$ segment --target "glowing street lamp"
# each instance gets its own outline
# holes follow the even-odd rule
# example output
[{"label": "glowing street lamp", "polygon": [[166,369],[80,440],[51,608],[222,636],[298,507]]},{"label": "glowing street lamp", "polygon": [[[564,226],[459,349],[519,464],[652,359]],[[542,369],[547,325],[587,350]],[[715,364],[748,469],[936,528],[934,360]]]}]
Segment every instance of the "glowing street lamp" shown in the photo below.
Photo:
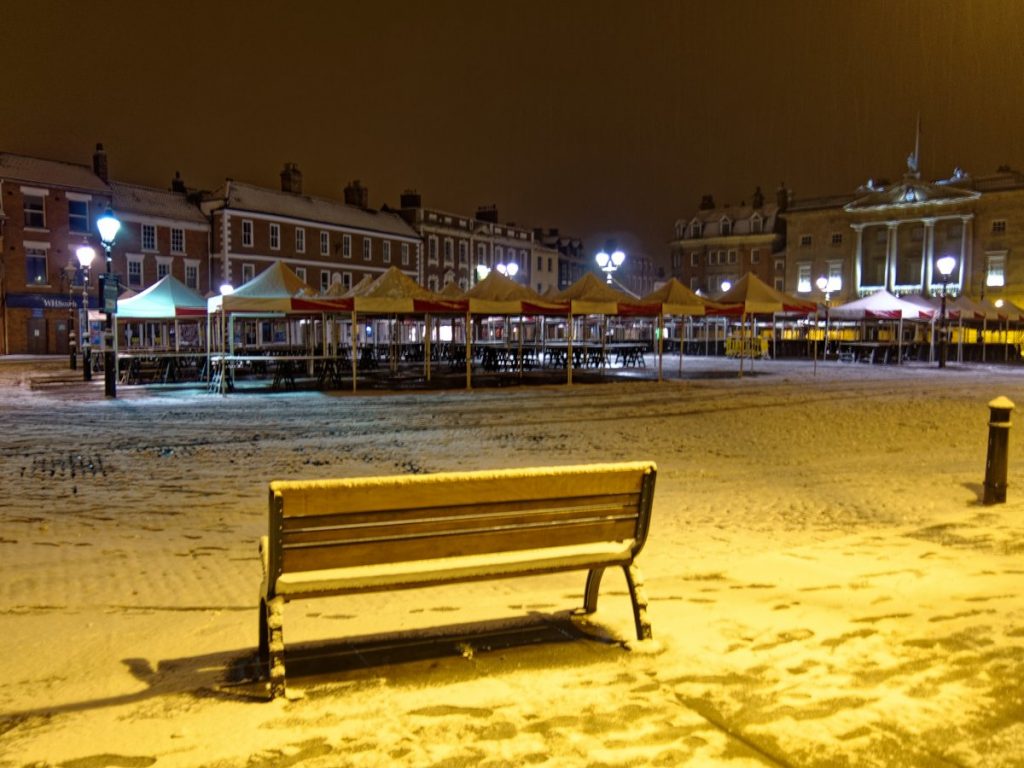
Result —
[{"label": "glowing street lamp", "polygon": [[97,226],[105,253],[106,260],[105,278],[102,282],[100,301],[106,315],[105,328],[104,374],[105,384],[105,395],[116,399],[116,356],[114,350],[113,318],[116,311],[116,296],[114,302],[114,312],[110,310],[104,294],[109,290],[108,286],[112,278],[112,261],[111,250],[121,225],[109,205],[107,210],[97,221]]},{"label": "glowing street lamp", "polygon": [[507,264],[499,263],[495,265],[495,269],[501,274],[513,279],[518,274],[519,266],[517,262],[513,261]]},{"label": "glowing street lamp", "polygon": [[88,318],[88,298],[87,289],[90,267],[96,255],[95,249],[87,244],[76,249],[76,256],[83,271],[82,290],[82,313],[80,321],[80,327],[82,334],[83,378],[84,382],[92,380],[90,332]]},{"label": "glowing street lamp", "polygon": [[940,346],[938,367],[942,368],[946,367],[947,345],[947,315],[946,306],[948,281],[956,265],[956,259],[952,256],[948,255],[940,258],[935,262],[942,278],[942,292],[940,314]]},{"label": "glowing street lamp", "polygon": [[730,290],[732,286],[731,282],[728,280],[723,280],[721,283],[721,292],[726,292]]},{"label": "glowing street lamp", "polygon": [[599,268],[606,273],[606,283],[612,284],[612,275],[624,262],[627,256],[622,250],[616,249],[610,254],[603,250],[597,253],[595,259]]}]

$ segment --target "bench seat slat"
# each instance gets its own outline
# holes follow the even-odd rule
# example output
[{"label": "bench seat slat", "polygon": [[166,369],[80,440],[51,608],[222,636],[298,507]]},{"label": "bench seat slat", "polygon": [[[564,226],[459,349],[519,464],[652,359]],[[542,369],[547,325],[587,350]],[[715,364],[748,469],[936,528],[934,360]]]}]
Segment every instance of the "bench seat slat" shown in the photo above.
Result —
[{"label": "bench seat slat", "polygon": [[575,570],[618,562],[627,563],[632,559],[633,540],[617,542],[600,542],[574,546],[544,547],[540,549],[383,563],[286,573],[277,579],[277,593],[287,598],[376,590],[386,588],[418,587],[438,583],[496,578],[505,576],[552,572],[558,570]]},{"label": "bench seat slat", "polygon": [[408,499],[406,506],[381,511],[365,512],[339,512],[329,509],[321,510],[317,515],[308,514],[297,516],[293,514],[293,495],[289,492],[282,495],[284,514],[281,524],[283,532],[319,527],[372,525],[376,523],[389,524],[401,524],[405,522],[418,522],[425,519],[460,518],[471,518],[475,516],[499,516],[511,514],[536,514],[555,513],[568,515],[596,510],[621,508],[630,509],[635,513],[639,504],[639,493],[627,493],[612,495],[582,495],[570,497],[563,496],[523,500],[512,498],[503,502],[462,504],[458,505],[450,504],[427,505],[423,503],[414,504],[415,499]]},{"label": "bench seat slat", "polygon": [[565,545],[580,545],[598,542],[633,540],[636,530],[635,520],[613,521],[601,520],[557,527],[557,536],[548,528],[520,528],[486,531],[466,531],[440,536],[419,536],[407,539],[343,543],[322,545],[284,546],[281,553],[284,572],[314,570],[342,563],[351,566],[406,560],[416,560],[462,556],[469,553],[488,554],[540,548],[551,544],[553,540]]}]

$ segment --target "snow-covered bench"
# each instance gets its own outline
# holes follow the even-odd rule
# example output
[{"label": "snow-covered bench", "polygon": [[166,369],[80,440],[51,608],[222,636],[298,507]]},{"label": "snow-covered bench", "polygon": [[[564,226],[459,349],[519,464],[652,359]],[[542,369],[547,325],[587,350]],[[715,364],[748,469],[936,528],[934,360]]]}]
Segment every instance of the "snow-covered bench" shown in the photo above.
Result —
[{"label": "snow-covered bench", "polygon": [[640,573],[634,562],[648,534],[657,467],[651,462],[623,463],[303,481],[274,481],[269,484],[269,535],[259,541],[264,576],[261,591],[259,653],[264,673],[269,677],[272,697],[285,693],[283,606],[290,600],[587,569],[583,608],[595,612],[602,574],[608,566],[622,567],[629,588],[638,640],[651,637]]}]

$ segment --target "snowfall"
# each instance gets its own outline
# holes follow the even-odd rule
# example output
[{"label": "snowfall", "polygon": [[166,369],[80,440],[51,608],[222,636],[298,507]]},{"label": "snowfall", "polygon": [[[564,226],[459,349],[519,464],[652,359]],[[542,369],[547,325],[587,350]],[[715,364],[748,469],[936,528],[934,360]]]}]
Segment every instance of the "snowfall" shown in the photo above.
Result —
[{"label": "snowfall", "polygon": [[[390,393],[244,391],[223,395],[182,387],[120,387],[116,401],[104,398],[101,378],[84,384],[58,359],[0,360],[0,765],[81,768],[156,766],[543,766],[1020,766],[1024,764],[1024,451],[1017,423],[1010,428],[1007,503],[983,506],[990,400],[1003,395],[1024,406],[1024,367],[998,365],[902,366],[760,360],[741,377],[733,360],[693,357],[662,382],[651,380]],[[644,576],[654,640],[636,642],[626,583],[619,571],[606,573],[598,612],[580,617],[584,572],[291,602],[284,610],[288,695],[269,701],[255,673],[261,569],[256,545],[267,527],[267,484],[272,481],[652,459],[659,466],[650,537],[637,562]]]}]

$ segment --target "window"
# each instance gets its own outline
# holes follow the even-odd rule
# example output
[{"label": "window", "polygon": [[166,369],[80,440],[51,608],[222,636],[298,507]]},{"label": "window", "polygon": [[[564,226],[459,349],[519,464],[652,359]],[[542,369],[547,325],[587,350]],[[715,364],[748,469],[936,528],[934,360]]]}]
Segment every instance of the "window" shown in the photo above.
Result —
[{"label": "window", "polygon": [[271,249],[276,250],[280,249],[280,225],[272,222],[269,226],[269,244]]},{"label": "window", "polygon": [[552,273],[553,269],[553,257],[549,257],[547,261],[547,271]]},{"label": "window", "polygon": [[702,233],[702,226],[700,222],[695,221],[690,224],[690,238],[700,238]]},{"label": "window", "polygon": [[363,237],[363,261],[370,261],[372,256],[372,240],[368,237]]},{"label": "window", "polygon": [[384,241],[382,244],[382,248],[383,264],[391,264],[391,241]]},{"label": "window", "polygon": [[478,243],[477,248],[477,262],[480,264],[484,264],[486,255],[486,245],[483,243]]},{"label": "window", "polygon": [[171,228],[171,252],[174,254],[185,254],[185,243],[184,230],[180,228]]},{"label": "window", "polygon": [[141,224],[141,239],[142,249],[145,251],[156,251],[157,249],[156,226],[149,224]]},{"label": "window", "polygon": [[305,283],[307,279],[307,272],[305,267],[295,267],[294,271],[295,271],[297,277]]},{"label": "window", "polygon": [[171,261],[166,258],[159,258],[157,264],[157,280],[162,279],[171,273]]},{"label": "window", "polygon": [[437,275],[430,275],[428,278],[428,290],[435,292],[439,291],[439,280]]},{"label": "window", "polygon": [[1005,283],[1006,257],[1006,252],[999,253],[990,253],[986,254],[986,272],[985,285],[989,287],[1003,287]]},{"label": "window", "polygon": [[763,221],[759,215],[755,214],[751,220],[751,232],[756,234],[763,233]]},{"label": "window", "polygon": [[700,277],[691,277],[689,286],[692,291],[696,292],[700,290]]},{"label": "window", "polygon": [[804,293],[811,291],[811,263],[804,262],[797,265],[797,292]]},{"label": "window", "polygon": [[774,264],[774,268],[775,272],[780,274],[785,272],[785,263],[784,259],[776,259]]},{"label": "window", "polygon": [[325,293],[329,290],[330,282],[330,273],[326,270],[322,270],[320,274],[320,287],[321,293]]},{"label": "window", "polygon": [[539,254],[536,258],[536,269],[538,273],[542,270],[543,259]]},{"label": "window", "polygon": [[69,228],[71,232],[80,233],[89,233],[89,209],[87,201],[68,198],[69,217]]},{"label": "window", "polygon": [[198,266],[190,263],[185,265],[185,283],[187,287],[198,290]]},{"label": "window", "polygon": [[253,247],[253,222],[250,220],[242,220],[242,245],[245,247]]},{"label": "window", "polygon": [[253,264],[242,264],[242,278],[243,284],[247,283],[253,279],[255,275],[255,270]]},{"label": "window", "polygon": [[750,264],[760,264],[760,248],[752,248],[750,252]]},{"label": "window", "polygon": [[465,267],[468,265],[468,244],[464,241],[460,241],[458,249],[459,255],[459,267]]},{"label": "window", "polygon": [[809,234],[804,234],[800,236],[800,247],[810,247],[812,244],[812,236]]},{"label": "window", "polygon": [[438,241],[436,236],[431,236],[428,241],[428,264],[434,266],[438,265]]},{"label": "window", "polygon": [[408,266],[410,254],[409,243],[401,243],[401,262],[403,266]]},{"label": "window", "polygon": [[700,254],[698,251],[694,251],[689,255],[691,256],[690,261],[691,266],[694,267],[699,266],[700,262]]},{"label": "window", "polygon": [[452,267],[454,263],[454,244],[452,238],[446,238],[444,242],[444,267]]},{"label": "window", "polygon": [[835,232],[831,234],[831,246],[838,246],[842,245],[843,239],[843,234],[840,232]]},{"label": "window", "polygon": [[344,258],[351,258],[351,236],[345,233],[342,240],[342,254]]},{"label": "window", "polygon": [[1002,234],[1006,232],[1006,220],[994,220],[992,223],[992,234]]},{"label": "window", "polygon": [[25,228],[32,228],[41,229],[46,228],[44,198],[42,195],[29,194],[23,194],[24,216],[24,224]]},{"label": "window", "polygon": [[731,223],[728,219],[724,218],[720,222],[720,232],[722,236],[727,236],[732,234]]},{"label": "window", "polygon": [[329,246],[330,242],[329,233],[326,231],[320,231],[320,253],[323,257],[329,255]]},{"label": "window", "polygon": [[351,272],[345,272],[342,276],[342,285],[345,290],[349,290],[352,286],[352,281],[353,277]]},{"label": "window", "polygon": [[784,289],[784,279],[780,277],[776,277],[774,280],[774,286],[775,290],[782,292]]},{"label": "window", "polygon": [[731,265],[737,263],[737,251],[734,249],[730,249],[728,252],[728,263]]},{"label": "window", "polygon": [[142,262],[141,258],[135,258],[129,257],[127,265],[127,283],[129,287],[136,288],[141,287],[143,283],[143,275]]},{"label": "window", "polygon": [[44,285],[48,284],[47,270],[47,252],[44,248],[25,247],[26,263],[26,285]]},{"label": "window", "polygon": [[494,251],[494,255],[495,263],[502,263],[504,259],[504,251],[502,246],[495,246]]},{"label": "window", "polygon": [[305,228],[296,228],[295,233],[295,249],[297,253],[305,253]]}]

